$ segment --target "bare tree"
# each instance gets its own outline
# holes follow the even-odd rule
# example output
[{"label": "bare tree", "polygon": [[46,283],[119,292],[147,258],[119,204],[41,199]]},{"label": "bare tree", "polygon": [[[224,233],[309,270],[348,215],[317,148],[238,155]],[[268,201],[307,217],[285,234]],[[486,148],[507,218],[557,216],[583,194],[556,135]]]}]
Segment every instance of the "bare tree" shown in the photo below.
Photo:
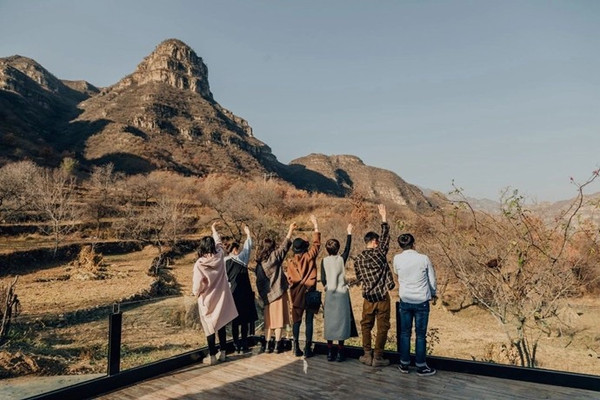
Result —
[{"label": "bare tree", "polygon": [[0,168],[0,216],[1,220],[15,218],[18,213],[26,209],[30,206],[30,193],[29,186],[40,173],[41,169],[34,163],[30,161],[21,161],[19,162],[6,164]]},{"label": "bare tree", "polygon": [[122,220],[114,226],[120,231],[121,235],[136,240],[156,246],[161,253],[165,242],[175,246],[183,234],[188,234],[192,229],[194,218],[191,213],[192,204],[191,195],[191,182],[184,179],[180,180],[173,174],[165,174],[160,181],[158,175],[149,176],[136,180],[136,190],[142,193],[142,197],[137,197],[133,193],[129,196],[122,213]]},{"label": "bare tree", "polygon": [[54,242],[54,254],[56,254],[59,244],[63,237],[74,230],[81,214],[81,204],[76,204],[76,182],[74,177],[67,174],[63,171],[59,169],[43,169],[41,174],[33,182],[30,187],[32,194],[32,203],[47,225],[43,224],[39,227],[47,234],[52,235]]},{"label": "bare tree", "polygon": [[502,325],[511,345],[518,351],[521,366],[535,367],[540,338],[551,333],[553,329],[566,323],[560,319],[560,311],[566,299],[581,292],[581,286],[576,273],[580,259],[567,256],[574,248],[574,239],[577,233],[574,223],[583,203],[583,189],[598,177],[598,170],[583,184],[577,184],[577,196],[554,224],[548,225],[524,205],[524,199],[516,190],[503,196],[502,213],[498,216],[474,211],[466,199],[458,201],[451,211],[440,211],[440,223],[435,238],[440,258],[445,259],[455,276],[477,303],[490,312]]},{"label": "bare tree", "polygon": [[117,198],[116,194],[118,189],[118,182],[123,178],[122,174],[114,172],[114,165],[111,163],[94,167],[88,183],[89,189],[89,194],[87,204],[96,224],[96,236],[100,238],[100,228],[101,220],[113,212],[117,202]]},{"label": "bare tree", "polygon": [[0,316],[1,320],[0,325],[0,345],[4,343],[8,336],[13,318],[17,316],[20,310],[19,308],[20,304],[15,291],[15,288],[18,278],[17,276],[8,286],[0,285]]}]

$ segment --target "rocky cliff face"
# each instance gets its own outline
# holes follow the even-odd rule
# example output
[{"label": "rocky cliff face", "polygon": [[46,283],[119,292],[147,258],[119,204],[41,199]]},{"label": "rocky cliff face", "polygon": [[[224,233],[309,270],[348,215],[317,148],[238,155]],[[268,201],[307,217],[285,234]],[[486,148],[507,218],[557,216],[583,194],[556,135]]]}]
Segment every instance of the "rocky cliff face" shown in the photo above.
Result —
[{"label": "rocky cliff face", "polygon": [[81,138],[86,139],[77,143],[85,159],[96,162],[112,161],[118,168],[133,172],[142,172],[157,168],[171,169],[187,174],[203,174],[216,171],[234,173],[262,172],[275,170],[278,164],[269,147],[254,137],[248,123],[221,106],[215,101],[209,87],[207,67],[192,49],[179,40],[171,39],[160,43],[154,51],[141,62],[132,74],[80,104],[83,112],[76,120],[71,134],[74,140]]},{"label": "rocky cliff face", "polygon": [[[328,156],[321,154],[312,154],[289,162],[291,166],[297,166],[321,175],[337,185],[338,191],[348,195],[354,194],[373,201],[388,201],[420,211],[430,210],[435,206],[423,193],[419,188],[406,182],[396,174],[387,170],[365,165],[360,158],[350,155],[336,155]],[[310,182],[300,182],[301,185],[310,185]],[[300,174],[299,179],[308,175]]]},{"label": "rocky cliff face", "polygon": [[189,47],[178,39],[169,39],[159,44],[154,51],[141,62],[133,73],[114,86],[112,90],[119,90],[134,85],[142,85],[153,82],[164,83],[175,88],[196,93],[208,100],[213,101],[213,96],[209,89],[208,76],[208,70],[202,59]]},{"label": "rocky cliff face", "polygon": [[[77,104],[91,95],[95,88],[87,83],[70,86],[65,84],[32,59],[20,56],[13,56],[0,59],[0,139],[3,143],[0,147],[0,163],[17,160],[27,157],[40,163],[56,164],[69,146],[64,140],[64,132],[69,121],[78,115]],[[85,90],[79,89],[85,86]]]}]

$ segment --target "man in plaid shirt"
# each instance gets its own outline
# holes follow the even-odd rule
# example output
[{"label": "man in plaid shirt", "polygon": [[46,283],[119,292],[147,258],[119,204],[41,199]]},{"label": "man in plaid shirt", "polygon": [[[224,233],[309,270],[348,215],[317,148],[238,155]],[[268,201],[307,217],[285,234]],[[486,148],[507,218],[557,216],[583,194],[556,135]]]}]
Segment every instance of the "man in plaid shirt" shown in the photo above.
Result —
[{"label": "man in plaid shirt", "polygon": [[[381,237],[375,232],[369,232],[363,237],[367,248],[355,258],[354,264],[357,280],[362,283],[363,307],[361,326],[364,355],[359,357],[359,361],[364,364],[376,367],[389,365],[390,361],[383,358],[383,352],[390,326],[390,297],[388,291],[396,287],[386,258],[389,247],[389,226],[386,219],[386,207],[380,203],[378,209],[382,219],[381,230]],[[377,331],[375,342],[374,354],[372,354],[372,331],[376,320],[377,326]]]}]

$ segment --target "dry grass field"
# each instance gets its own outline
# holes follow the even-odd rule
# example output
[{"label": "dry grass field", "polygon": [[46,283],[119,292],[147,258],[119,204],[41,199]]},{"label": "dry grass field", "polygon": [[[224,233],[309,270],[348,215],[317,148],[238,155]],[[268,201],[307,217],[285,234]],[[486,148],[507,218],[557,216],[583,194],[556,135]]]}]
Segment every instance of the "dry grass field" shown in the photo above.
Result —
[{"label": "dry grass field", "polygon": [[[23,309],[15,324],[19,331],[15,339],[30,346],[22,349],[26,355],[28,350],[37,364],[37,370],[28,371],[37,375],[102,373],[106,371],[108,317],[113,303],[120,303],[123,311],[122,370],[185,352],[205,345],[205,338],[198,325],[190,321],[189,310],[194,310],[194,299],[190,296],[192,269],[196,254],[190,253],[174,261],[168,268],[176,283],[180,294],[152,299],[145,297],[155,278],[147,274],[148,267],[158,252],[154,247],[147,247],[140,251],[104,257],[103,279],[87,279],[69,263],[31,271],[19,277],[17,290]],[[439,356],[509,363],[510,354],[503,351],[501,345],[507,341],[500,324],[485,311],[476,307],[470,307],[458,312],[449,312],[439,302],[432,310],[430,321],[432,353]],[[600,305],[597,299],[591,298],[571,299],[569,311],[564,317],[569,319],[571,328],[560,336],[554,334],[541,340],[538,359],[540,368],[552,369],[600,375]],[[355,317],[360,320],[362,301],[359,288],[353,287],[351,292]],[[393,312],[387,348],[395,349],[395,316]],[[315,327],[315,340],[322,340],[322,314],[318,315]],[[360,346],[360,339],[354,337],[347,344]],[[398,295],[394,290],[391,301],[396,302]],[[2,284],[12,278],[3,277]]]}]

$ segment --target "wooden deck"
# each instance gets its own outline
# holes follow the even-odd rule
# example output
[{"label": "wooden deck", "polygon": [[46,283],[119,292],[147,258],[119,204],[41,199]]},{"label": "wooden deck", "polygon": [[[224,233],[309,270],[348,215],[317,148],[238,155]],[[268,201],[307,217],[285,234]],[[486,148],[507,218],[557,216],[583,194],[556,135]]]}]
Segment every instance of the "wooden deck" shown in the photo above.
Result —
[{"label": "wooden deck", "polygon": [[293,357],[290,351],[282,354],[229,355],[227,361],[211,366],[200,364],[130,386],[97,398],[104,400],[142,399],[147,400],[178,399],[254,399],[259,400],[310,399],[508,399],[600,399],[599,392],[458,373],[438,370],[436,375],[428,377],[418,377],[413,369],[409,375],[401,374],[395,365],[379,368],[364,366],[353,358],[341,363],[328,362],[322,354],[306,360]]}]

